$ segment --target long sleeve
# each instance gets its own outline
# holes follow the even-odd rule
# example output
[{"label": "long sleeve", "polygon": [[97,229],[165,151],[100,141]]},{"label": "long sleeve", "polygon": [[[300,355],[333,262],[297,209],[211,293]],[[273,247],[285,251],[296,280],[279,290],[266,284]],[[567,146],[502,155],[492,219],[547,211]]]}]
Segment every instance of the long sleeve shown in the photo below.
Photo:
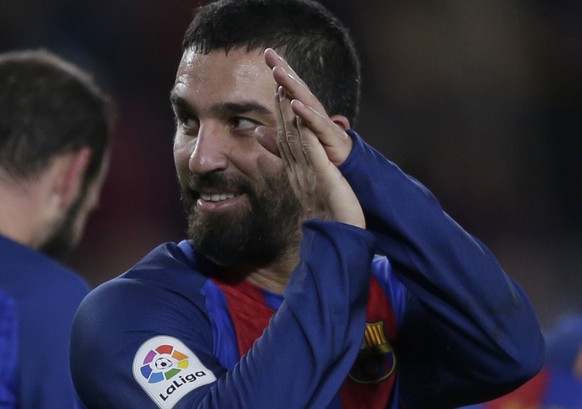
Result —
[{"label": "long sleeve", "polygon": [[340,169],[356,193],[364,210],[369,230],[376,236],[379,253],[386,255],[392,264],[395,272],[408,291],[407,307],[401,323],[401,369],[400,376],[401,394],[408,408],[425,407],[437,408],[465,402],[466,397],[486,399],[513,389],[534,375],[542,365],[544,344],[536,316],[526,296],[518,285],[504,272],[495,258],[485,246],[465,231],[445,213],[433,195],[417,181],[406,175],[396,166],[368,145],[356,133],[349,131],[355,144],[352,153]]},{"label": "long sleeve", "polygon": [[[85,300],[77,315],[73,333],[71,358],[75,383],[87,409],[106,408],[249,408],[326,408],[345,379],[361,346],[364,331],[366,303],[374,245],[373,235],[364,230],[338,223],[311,220],[304,223],[300,262],[287,286],[284,300],[263,334],[234,368],[229,371],[222,367],[214,353],[211,326],[204,311],[206,300],[199,296],[188,299],[175,293],[193,285],[185,281],[174,285],[165,283],[164,288],[132,278],[120,278],[97,289]],[[158,394],[158,406],[141,388],[131,372],[131,360],[140,346],[159,336],[177,338],[181,356],[189,356],[188,369],[197,368],[190,378],[185,370],[174,388]],[[195,271],[177,272],[177,262],[156,265],[155,275],[191,277]],[[196,387],[185,384],[198,374],[209,379],[209,370],[217,380]],[[187,388],[191,389],[173,405],[163,403],[172,393],[172,399]]]},{"label": "long sleeve", "polygon": [[[219,381],[212,394],[214,398],[205,400],[205,407],[223,407],[262,408],[273,407],[298,408],[326,408],[345,379],[361,346],[364,331],[366,299],[368,287],[372,252],[369,238],[361,230],[338,224],[308,221],[302,244],[302,259],[286,289],[285,300],[263,334],[233,372]],[[230,400],[234,388],[239,389],[238,402]],[[220,405],[214,406],[209,403],[219,401]],[[344,231],[350,229],[349,238]]]}]

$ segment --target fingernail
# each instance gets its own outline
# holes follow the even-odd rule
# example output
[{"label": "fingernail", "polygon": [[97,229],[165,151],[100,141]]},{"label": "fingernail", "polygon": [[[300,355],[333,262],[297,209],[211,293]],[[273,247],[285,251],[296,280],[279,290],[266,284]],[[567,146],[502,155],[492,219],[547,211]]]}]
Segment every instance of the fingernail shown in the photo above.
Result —
[{"label": "fingernail", "polygon": [[298,107],[304,107],[304,105],[300,100],[295,99],[290,103],[292,104],[296,104],[300,106]]},{"label": "fingernail", "polygon": [[266,127],[262,126],[257,126],[254,131],[255,135],[262,137],[266,135],[267,134],[267,130]]}]

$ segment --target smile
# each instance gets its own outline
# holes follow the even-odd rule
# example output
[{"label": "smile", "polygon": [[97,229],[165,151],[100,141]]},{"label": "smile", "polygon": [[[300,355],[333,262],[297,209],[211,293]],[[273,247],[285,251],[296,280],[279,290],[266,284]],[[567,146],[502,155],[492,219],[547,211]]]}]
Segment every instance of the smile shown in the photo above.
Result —
[{"label": "smile", "polygon": [[231,193],[216,193],[214,194],[200,194],[200,199],[204,201],[211,202],[218,202],[226,200],[232,199],[238,196],[237,194]]},{"label": "smile", "polygon": [[226,193],[221,192],[217,193],[200,193],[200,195],[196,206],[199,211],[206,212],[211,212],[228,211],[239,206],[244,195],[237,193]]}]

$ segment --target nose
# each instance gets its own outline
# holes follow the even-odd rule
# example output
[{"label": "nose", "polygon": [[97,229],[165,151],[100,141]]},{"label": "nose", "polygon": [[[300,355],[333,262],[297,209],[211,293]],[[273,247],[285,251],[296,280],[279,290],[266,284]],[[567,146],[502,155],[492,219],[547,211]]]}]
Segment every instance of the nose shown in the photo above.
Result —
[{"label": "nose", "polygon": [[227,167],[228,160],[226,152],[226,142],[225,138],[217,127],[205,127],[201,126],[199,130],[195,145],[189,159],[189,168],[191,172],[198,174],[204,174],[216,171],[223,170]]}]

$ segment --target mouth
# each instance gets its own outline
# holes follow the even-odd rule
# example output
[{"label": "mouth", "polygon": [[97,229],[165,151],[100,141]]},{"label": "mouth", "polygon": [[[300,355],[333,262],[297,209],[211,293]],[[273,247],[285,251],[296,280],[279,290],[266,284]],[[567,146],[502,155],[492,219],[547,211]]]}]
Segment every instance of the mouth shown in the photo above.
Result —
[{"label": "mouth", "polygon": [[204,212],[213,212],[233,210],[245,204],[248,200],[248,193],[251,191],[249,187],[249,182],[241,177],[224,175],[219,173],[212,173],[207,175],[192,175],[188,183],[181,183],[182,191],[182,197],[189,211]]},{"label": "mouth", "polygon": [[237,207],[241,202],[244,195],[240,193],[228,192],[199,192],[198,200],[196,202],[196,207],[199,211],[206,212],[212,212],[227,211]]},{"label": "mouth", "polygon": [[198,199],[207,202],[220,202],[228,200],[233,199],[240,196],[240,194],[230,193],[215,193],[209,194],[205,193],[201,193]]}]

